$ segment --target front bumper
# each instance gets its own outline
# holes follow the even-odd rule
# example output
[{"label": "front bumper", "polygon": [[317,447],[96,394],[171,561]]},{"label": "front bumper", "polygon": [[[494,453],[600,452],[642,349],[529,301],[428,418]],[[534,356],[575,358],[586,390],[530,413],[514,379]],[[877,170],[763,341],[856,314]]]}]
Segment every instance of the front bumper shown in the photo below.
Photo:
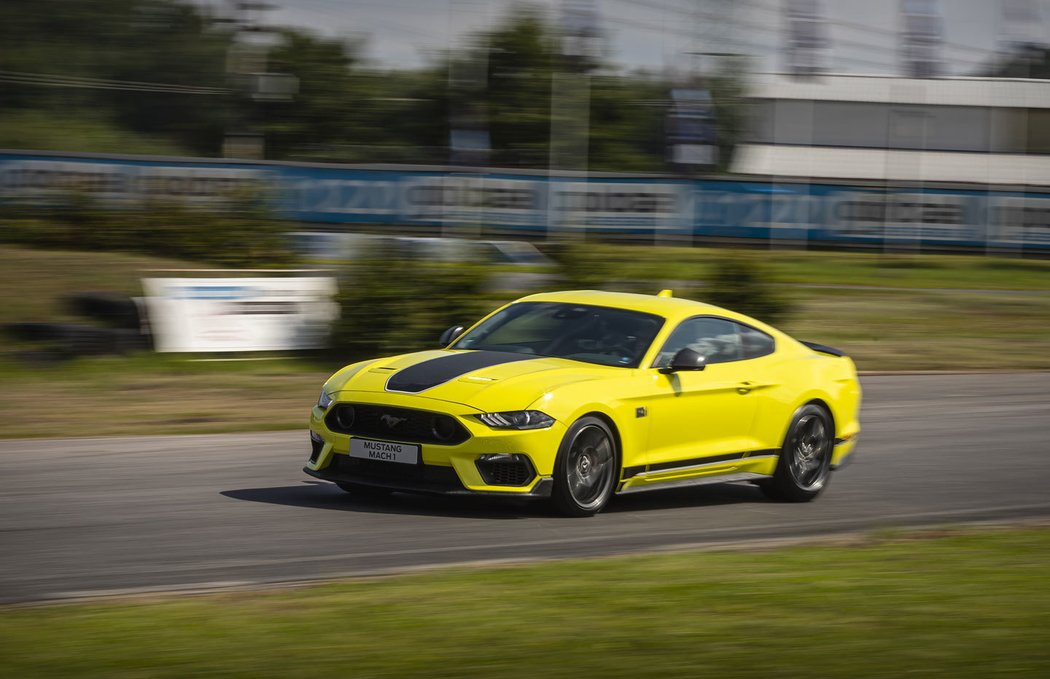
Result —
[{"label": "front bumper", "polygon": [[[459,444],[413,443],[420,448],[419,463],[415,465],[358,459],[348,455],[352,435],[331,431],[325,423],[326,410],[314,406],[311,415],[311,451],[303,472],[320,479],[413,492],[472,495],[476,494],[527,497],[547,497],[551,494],[553,469],[558,449],[566,429],[559,421],[547,429],[521,431],[492,429],[475,418],[480,412],[466,406],[408,395],[382,394],[382,404],[368,398],[371,394],[358,393],[340,400],[352,402],[436,412],[453,416],[471,435]],[[479,463],[483,456],[503,456],[514,455],[530,468],[530,477],[523,483],[521,478],[505,479],[510,485],[495,485],[486,481],[500,480]],[[392,436],[384,439],[392,442],[405,443]],[[374,436],[365,436],[371,440],[385,440]]]},{"label": "front bumper", "polygon": [[[322,470],[313,470],[304,465],[303,471],[312,477],[333,482],[343,482],[407,492],[417,493],[451,495],[492,495],[534,498],[545,498],[550,496],[553,484],[552,477],[539,477],[527,493],[509,493],[505,491],[470,490],[464,487],[451,468],[426,465],[418,465],[423,469],[423,473],[418,475],[406,475],[399,478],[383,475],[374,475],[339,469],[337,464]],[[337,456],[335,460],[342,458],[351,459],[346,456]]]},{"label": "front bumper", "polygon": [[848,438],[836,440],[830,465],[831,469],[835,470],[842,468],[854,460],[857,441],[857,435],[855,434]]}]

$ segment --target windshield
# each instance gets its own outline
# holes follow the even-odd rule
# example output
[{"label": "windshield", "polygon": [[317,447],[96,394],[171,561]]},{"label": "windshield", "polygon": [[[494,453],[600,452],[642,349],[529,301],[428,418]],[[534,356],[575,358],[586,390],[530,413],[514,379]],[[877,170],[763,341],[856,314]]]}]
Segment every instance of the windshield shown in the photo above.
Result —
[{"label": "windshield", "polygon": [[550,302],[523,302],[506,307],[466,334],[450,348],[457,349],[488,350],[564,358],[612,366],[637,367],[664,322],[663,318],[650,314],[608,307]]}]

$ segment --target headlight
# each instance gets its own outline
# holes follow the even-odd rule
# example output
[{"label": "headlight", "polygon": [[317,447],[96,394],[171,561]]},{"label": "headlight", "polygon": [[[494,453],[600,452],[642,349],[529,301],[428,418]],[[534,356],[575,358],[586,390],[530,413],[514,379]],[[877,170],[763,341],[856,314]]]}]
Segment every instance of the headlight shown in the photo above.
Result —
[{"label": "headlight", "polygon": [[327,410],[334,400],[326,391],[322,390],[317,405],[321,408]]},{"label": "headlight", "polygon": [[482,422],[491,427],[501,429],[510,429],[525,430],[546,428],[552,425],[556,420],[543,412],[531,410],[513,411],[480,414],[478,417]]}]

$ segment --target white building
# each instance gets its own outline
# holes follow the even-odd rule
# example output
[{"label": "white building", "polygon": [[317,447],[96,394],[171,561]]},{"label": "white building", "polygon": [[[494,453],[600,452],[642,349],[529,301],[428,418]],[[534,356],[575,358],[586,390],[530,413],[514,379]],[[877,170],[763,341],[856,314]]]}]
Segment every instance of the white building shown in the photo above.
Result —
[{"label": "white building", "polygon": [[866,180],[913,183],[943,182],[1042,187],[1050,186],[1050,81],[1040,80],[959,77],[932,79],[855,75],[826,75],[818,80],[800,81],[780,74],[754,76],[750,134],[735,152],[733,172],[770,178],[804,178],[839,181]]}]

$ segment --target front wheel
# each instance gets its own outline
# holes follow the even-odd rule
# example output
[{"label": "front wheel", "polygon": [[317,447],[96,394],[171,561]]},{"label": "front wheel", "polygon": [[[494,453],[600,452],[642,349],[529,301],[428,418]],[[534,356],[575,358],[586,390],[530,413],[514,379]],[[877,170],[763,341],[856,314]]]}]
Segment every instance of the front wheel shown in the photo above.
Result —
[{"label": "front wheel", "polygon": [[560,512],[568,516],[583,517],[594,515],[606,505],[613,493],[619,470],[615,439],[608,425],[599,418],[587,416],[577,421],[568,429],[560,447],[555,464],[554,485],[552,496],[555,505]]},{"label": "front wheel", "polygon": [[762,491],[771,499],[788,502],[805,502],[814,499],[826,487],[830,474],[830,465],[834,443],[834,428],[829,414],[823,407],[813,404],[809,404],[796,411],[784,441],[773,478],[761,484]]}]

